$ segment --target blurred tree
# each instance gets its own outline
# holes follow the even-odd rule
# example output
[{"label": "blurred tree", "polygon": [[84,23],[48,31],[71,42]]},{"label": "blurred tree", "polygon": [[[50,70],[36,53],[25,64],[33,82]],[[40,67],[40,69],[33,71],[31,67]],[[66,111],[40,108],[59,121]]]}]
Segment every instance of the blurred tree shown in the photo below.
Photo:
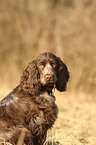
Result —
[{"label": "blurred tree", "polygon": [[[68,66],[71,73],[72,79],[71,83],[75,90],[82,90],[81,88],[85,86],[85,81],[90,87],[88,88],[94,88],[92,84],[94,81],[87,81],[87,78],[92,76],[90,70],[90,68],[94,75],[96,72],[94,69],[96,60],[96,53],[95,49],[96,45],[96,5],[96,1],[92,0],[6,0],[0,0],[0,69],[1,67],[0,75],[1,81],[6,81],[14,83],[14,79],[19,80],[20,78],[20,74],[28,62],[29,62],[38,55],[38,53],[46,51],[50,51],[56,54],[61,57]],[[78,71],[78,70],[81,70],[80,77]],[[83,74],[85,79],[81,80]],[[94,65],[94,67],[90,67]],[[78,89],[77,88],[78,85]]]}]

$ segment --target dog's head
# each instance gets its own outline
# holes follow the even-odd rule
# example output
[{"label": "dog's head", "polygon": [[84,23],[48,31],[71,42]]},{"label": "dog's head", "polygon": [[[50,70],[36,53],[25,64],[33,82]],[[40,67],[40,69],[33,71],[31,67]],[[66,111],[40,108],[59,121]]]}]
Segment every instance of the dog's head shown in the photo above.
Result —
[{"label": "dog's head", "polygon": [[40,92],[42,85],[43,87],[45,86],[50,89],[53,89],[51,88],[56,87],[58,91],[64,91],[66,90],[66,86],[69,79],[69,73],[67,67],[62,61],[60,58],[51,53],[47,52],[45,53],[41,53],[36,59],[32,61],[24,71],[22,76],[21,79],[21,84],[32,93],[38,94],[38,92]]}]

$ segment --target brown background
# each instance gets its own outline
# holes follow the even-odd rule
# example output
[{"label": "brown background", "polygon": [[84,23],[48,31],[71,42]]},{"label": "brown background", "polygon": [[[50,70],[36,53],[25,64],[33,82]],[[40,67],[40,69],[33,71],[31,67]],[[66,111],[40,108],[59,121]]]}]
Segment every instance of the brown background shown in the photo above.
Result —
[{"label": "brown background", "polygon": [[0,0],[0,96],[5,95],[16,86],[19,82],[21,74],[26,65],[42,52],[49,51],[54,53],[58,56],[62,58],[62,59],[67,65],[69,69],[71,77],[70,78],[69,86],[68,91],[74,93],[81,93],[86,94],[87,98],[89,96],[94,97],[96,93],[96,1],[94,0],[6,0]]}]

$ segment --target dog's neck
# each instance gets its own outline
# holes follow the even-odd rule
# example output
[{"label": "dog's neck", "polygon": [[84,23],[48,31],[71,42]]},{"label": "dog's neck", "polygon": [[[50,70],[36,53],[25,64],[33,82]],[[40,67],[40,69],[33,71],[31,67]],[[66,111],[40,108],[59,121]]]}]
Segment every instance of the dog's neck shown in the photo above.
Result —
[{"label": "dog's neck", "polygon": [[[45,86],[42,85],[40,92],[37,93],[36,95],[37,95],[41,92],[47,92],[50,96],[54,96],[53,95],[55,89],[55,86],[51,85],[53,86],[49,86],[45,85]],[[30,96],[34,96],[34,92],[35,93],[34,91],[32,94],[26,91],[24,91],[24,89],[22,85],[18,85],[14,90],[14,92],[17,92],[19,94],[26,95],[26,93],[30,95]]]}]

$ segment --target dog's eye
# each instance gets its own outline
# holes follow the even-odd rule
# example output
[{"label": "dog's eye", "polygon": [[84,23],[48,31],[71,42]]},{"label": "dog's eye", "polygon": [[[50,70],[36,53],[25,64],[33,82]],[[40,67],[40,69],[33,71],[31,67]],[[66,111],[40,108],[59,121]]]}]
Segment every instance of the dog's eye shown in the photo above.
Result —
[{"label": "dog's eye", "polygon": [[54,67],[52,68],[56,68],[56,64],[51,65]]},{"label": "dog's eye", "polygon": [[54,70],[56,68],[56,64],[54,62],[50,62],[50,64],[53,68]]},{"label": "dog's eye", "polygon": [[50,63],[53,68],[56,68],[56,64],[53,62]]},{"label": "dog's eye", "polygon": [[39,67],[40,69],[44,69],[44,65],[41,63],[40,62]]}]

